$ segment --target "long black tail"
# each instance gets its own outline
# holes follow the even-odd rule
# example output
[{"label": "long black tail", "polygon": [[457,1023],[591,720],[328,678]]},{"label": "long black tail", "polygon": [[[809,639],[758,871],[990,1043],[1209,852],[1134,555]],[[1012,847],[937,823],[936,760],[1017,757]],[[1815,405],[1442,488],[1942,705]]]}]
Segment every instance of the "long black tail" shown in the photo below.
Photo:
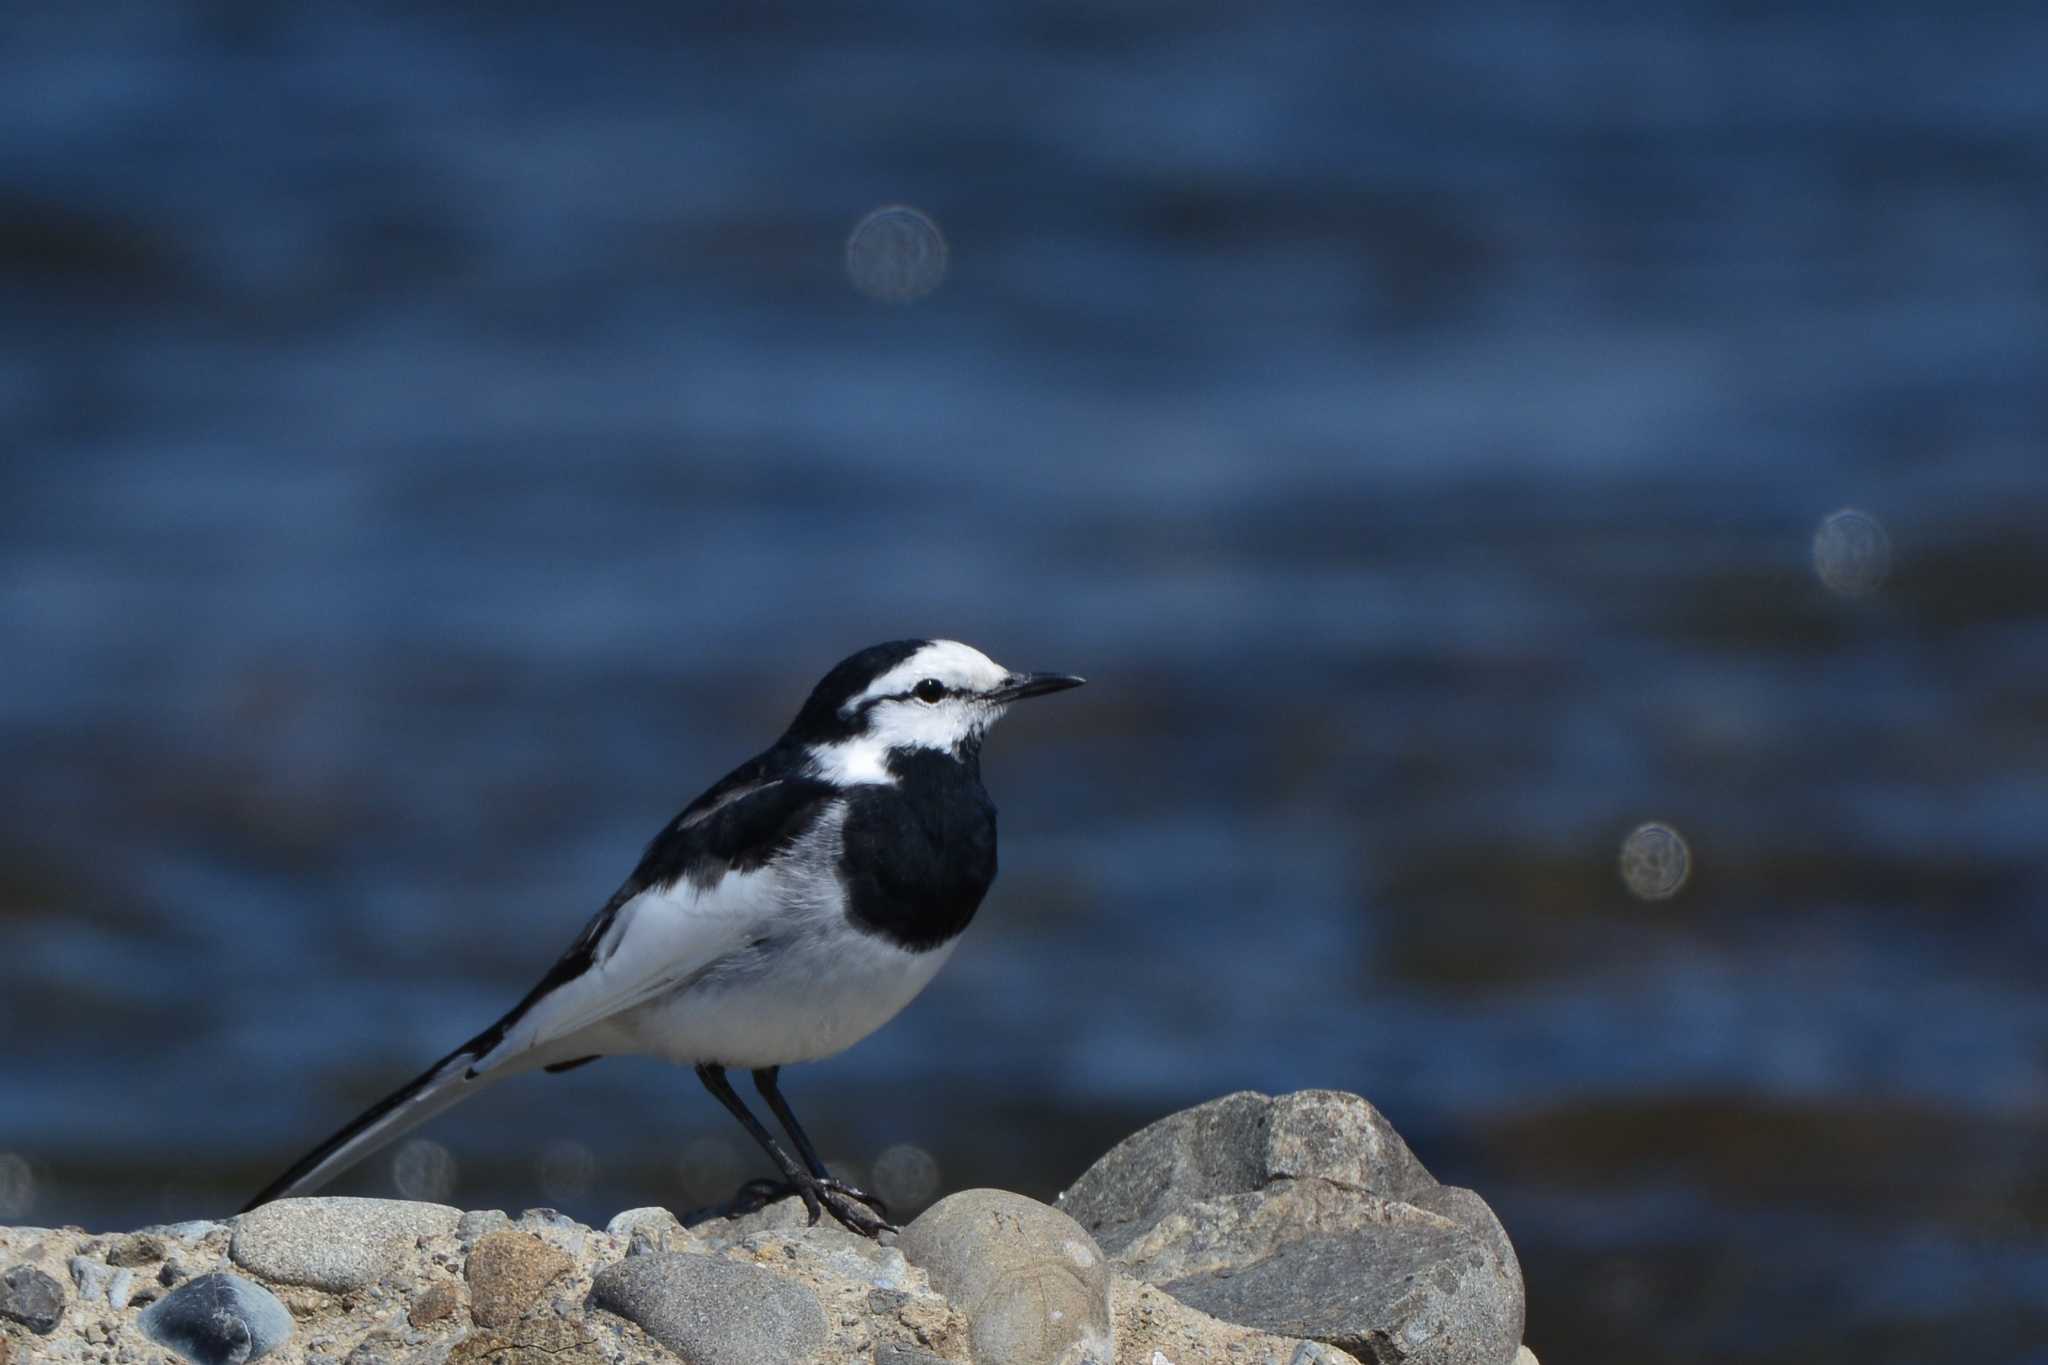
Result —
[{"label": "long black tail", "polygon": [[493,1071],[471,1077],[468,1069],[479,1054],[475,1041],[442,1059],[410,1083],[394,1092],[307,1154],[251,1200],[242,1212],[277,1199],[311,1192],[425,1122],[475,1094],[503,1073]]}]

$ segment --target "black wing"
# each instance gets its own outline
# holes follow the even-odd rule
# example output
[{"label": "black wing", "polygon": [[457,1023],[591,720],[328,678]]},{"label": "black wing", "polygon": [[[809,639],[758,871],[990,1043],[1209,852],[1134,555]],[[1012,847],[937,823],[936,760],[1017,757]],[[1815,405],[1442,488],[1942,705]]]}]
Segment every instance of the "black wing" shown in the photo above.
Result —
[{"label": "black wing", "polygon": [[729,872],[754,871],[807,830],[838,791],[827,782],[791,774],[772,751],[742,766],[695,800],[649,843],[636,867],[571,945],[520,1003],[462,1049],[480,1058],[487,1054],[522,1017],[552,991],[586,972],[600,959],[607,935],[622,908],[650,888],[666,887],[686,878],[703,887],[714,885]]},{"label": "black wing", "polygon": [[[635,870],[532,991],[507,1015],[315,1148],[247,1205],[244,1211],[269,1200],[314,1189],[473,1092],[477,1064],[494,1049],[521,1018],[552,991],[590,969],[622,907],[644,891],[688,876],[710,886],[729,870],[751,870],[806,829],[836,792],[826,784],[801,777],[774,778],[773,751],[740,768],[698,799],[651,842]],[[569,1058],[547,1069],[562,1070],[596,1058]]]}]

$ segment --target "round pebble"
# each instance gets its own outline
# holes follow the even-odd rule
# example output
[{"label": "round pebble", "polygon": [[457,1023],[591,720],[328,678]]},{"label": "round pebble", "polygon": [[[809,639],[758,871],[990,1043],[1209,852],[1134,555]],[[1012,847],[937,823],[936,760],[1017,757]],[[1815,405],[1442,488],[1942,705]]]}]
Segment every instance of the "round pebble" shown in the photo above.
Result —
[{"label": "round pebble", "polygon": [[980,1189],[955,1193],[931,1207],[904,1230],[900,1246],[905,1259],[927,1272],[933,1287],[969,1316],[974,1358],[1014,1365],[1065,1365],[1086,1359],[1112,1360],[1113,1331],[1109,1303],[1110,1269],[1090,1235],[1066,1214],[1008,1191]]},{"label": "round pebble", "polygon": [[308,1286],[332,1293],[344,1293],[370,1285],[415,1250],[420,1237],[453,1233],[462,1214],[454,1208],[423,1203],[343,1197],[315,1197],[283,1200],[261,1206],[237,1217],[229,1252],[236,1264],[273,1282]]}]

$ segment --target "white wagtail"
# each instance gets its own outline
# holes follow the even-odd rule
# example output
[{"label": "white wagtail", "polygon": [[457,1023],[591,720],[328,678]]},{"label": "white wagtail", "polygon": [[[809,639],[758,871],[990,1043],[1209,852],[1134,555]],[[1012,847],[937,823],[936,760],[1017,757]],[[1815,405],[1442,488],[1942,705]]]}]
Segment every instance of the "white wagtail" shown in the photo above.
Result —
[{"label": "white wagtail", "polygon": [[[816,1223],[822,1207],[848,1228],[871,1236],[889,1227],[880,1201],[830,1177],[776,1085],[780,1066],[836,1054],[879,1028],[916,996],[947,959],[997,873],[995,809],[980,782],[979,749],[986,731],[1017,700],[1078,686],[1081,677],[1008,671],[971,647],[950,640],[879,643],[846,659],[824,676],[780,740],[693,800],[650,844],[632,873],[537,985],[506,1015],[304,1157],[247,1206],[312,1190],[497,1079],[529,1071],[559,1072],[610,1055],[646,1054],[687,1065],[768,1153]],[[801,1157],[793,1157],[750,1112],[725,1078],[727,1067],[746,1067]]]}]

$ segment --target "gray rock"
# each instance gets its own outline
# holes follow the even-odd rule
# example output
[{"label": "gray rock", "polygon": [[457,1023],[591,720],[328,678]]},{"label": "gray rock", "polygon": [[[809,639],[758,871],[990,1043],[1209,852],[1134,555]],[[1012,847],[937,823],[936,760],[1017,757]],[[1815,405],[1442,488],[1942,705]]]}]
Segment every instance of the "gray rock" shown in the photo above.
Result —
[{"label": "gray rock", "polygon": [[[1180,1300],[1210,1315],[1282,1335],[1323,1339],[1382,1365],[1411,1361],[1488,1361],[1500,1365],[1511,1360],[1521,1324],[1502,1322],[1494,1266],[1470,1250],[1470,1237],[1454,1225],[1408,1227],[1404,1236],[1387,1236],[1400,1222],[1370,1232],[1290,1241],[1245,1269],[1166,1282],[1161,1287]],[[1504,1334],[1509,1337],[1505,1355],[1491,1353]]]},{"label": "gray rock", "polygon": [[755,1365],[764,1361],[797,1363],[812,1359],[826,1341],[827,1325],[823,1309],[811,1290],[756,1266],[687,1253],[653,1253],[628,1258],[608,1266],[595,1277],[590,1302],[630,1320],[693,1365]]},{"label": "gray rock", "polygon": [[64,1313],[65,1297],[61,1284],[49,1275],[31,1266],[19,1265],[0,1275],[0,1317],[19,1323],[37,1335],[47,1335],[55,1329]]},{"label": "gray rock", "polygon": [[456,1234],[466,1248],[486,1233],[509,1226],[511,1220],[503,1210],[475,1210],[462,1213],[457,1223]]},{"label": "gray rock", "polygon": [[82,1256],[74,1256],[69,1259],[68,1268],[79,1293],[82,1302],[107,1304],[117,1310],[125,1308],[132,1294],[135,1278],[132,1269],[111,1267]]},{"label": "gray rock", "polygon": [[1072,1218],[1054,1209],[1008,1191],[982,1189],[959,1192],[934,1204],[904,1230],[898,1246],[908,1260],[926,1271],[934,1287],[968,1316],[975,1359],[1015,1365],[1110,1365],[1116,1355],[1109,1299],[1110,1269],[1097,1244]]},{"label": "gray rock", "polygon": [[531,1232],[573,1258],[580,1256],[589,1230],[584,1225],[553,1208],[537,1208],[525,1210],[512,1226]]},{"label": "gray rock", "polygon": [[1177,1300],[1159,1288],[1118,1274],[1112,1282],[1111,1301],[1116,1318],[1119,1359],[1126,1365],[1158,1365],[1161,1359],[1181,1365],[1228,1361],[1243,1365],[1362,1365],[1354,1356],[1326,1344],[1275,1335],[1213,1317]]},{"label": "gray rock", "polygon": [[623,1211],[611,1219],[606,1228],[608,1235],[627,1244],[627,1255],[637,1255],[671,1251],[689,1240],[689,1235],[672,1212],[664,1208],[650,1206]]},{"label": "gray rock", "polygon": [[1280,1335],[1314,1338],[1383,1365],[1509,1365],[1523,1327],[1524,1295],[1519,1266],[1504,1229],[1476,1193],[1438,1185],[1377,1110],[1359,1096],[1313,1090],[1275,1099],[1243,1092],[1167,1117],[1118,1144],[1061,1196],[1058,1204],[1098,1236],[1122,1268],[1212,1316]]},{"label": "gray rock", "polygon": [[222,1228],[224,1224],[211,1220],[187,1220],[180,1223],[152,1225],[141,1230],[139,1235],[148,1234],[186,1244],[196,1244]]},{"label": "gray rock", "polygon": [[146,1337],[199,1365],[241,1365],[259,1359],[286,1341],[293,1331],[293,1319],[283,1304],[269,1291],[235,1274],[222,1272],[196,1277],[145,1310],[137,1321]]},{"label": "gray rock", "polygon": [[776,1232],[804,1235],[810,1227],[807,1210],[800,1198],[792,1195],[765,1205],[761,1208],[740,1216],[711,1218],[689,1226],[711,1246],[718,1247],[736,1245],[755,1233]]},{"label": "gray rock", "polygon": [[457,1209],[442,1205],[382,1199],[327,1197],[280,1200],[257,1208],[237,1218],[230,1253],[235,1264],[275,1282],[303,1285],[338,1293],[366,1287],[395,1267],[423,1236],[453,1234],[462,1215]]},{"label": "gray rock", "polygon": [[1439,1187],[1391,1126],[1366,1100],[1339,1092],[1305,1091],[1275,1099],[1253,1092],[1238,1092],[1163,1118],[1118,1143],[1054,1201],[1057,1207],[1077,1218],[1113,1257],[1168,1216],[1200,1201],[1258,1190],[1277,1178],[1320,1178],[1395,1199]]},{"label": "gray rock", "polygon": [[884,1290],[901,1290],[910,1287],[910,1267],[899,1248],[823,1223],[813,1228],[803,1224],[787,1229],[741,1231],[742,1220],[707,1231],[700,1245],[713,1252],[740,1249],[747,1252],[773,1241],[782,1241],[793,1267],[802,1267],[801,1278],[836,1277],[862,1282]]},{"label": "gray rock", "polygon": [[1487,1244],[1504,1275],[1512,1279],[1519,1295],[1523,1281],[1518,1258],[1504,1226],[1493,1211],[1477,1193],[1469,1189],[1439,1185],[1433,1190],[1414,1196],[1408,1201],[1416,1207],[1438,1214],[1468,1229]]}]

